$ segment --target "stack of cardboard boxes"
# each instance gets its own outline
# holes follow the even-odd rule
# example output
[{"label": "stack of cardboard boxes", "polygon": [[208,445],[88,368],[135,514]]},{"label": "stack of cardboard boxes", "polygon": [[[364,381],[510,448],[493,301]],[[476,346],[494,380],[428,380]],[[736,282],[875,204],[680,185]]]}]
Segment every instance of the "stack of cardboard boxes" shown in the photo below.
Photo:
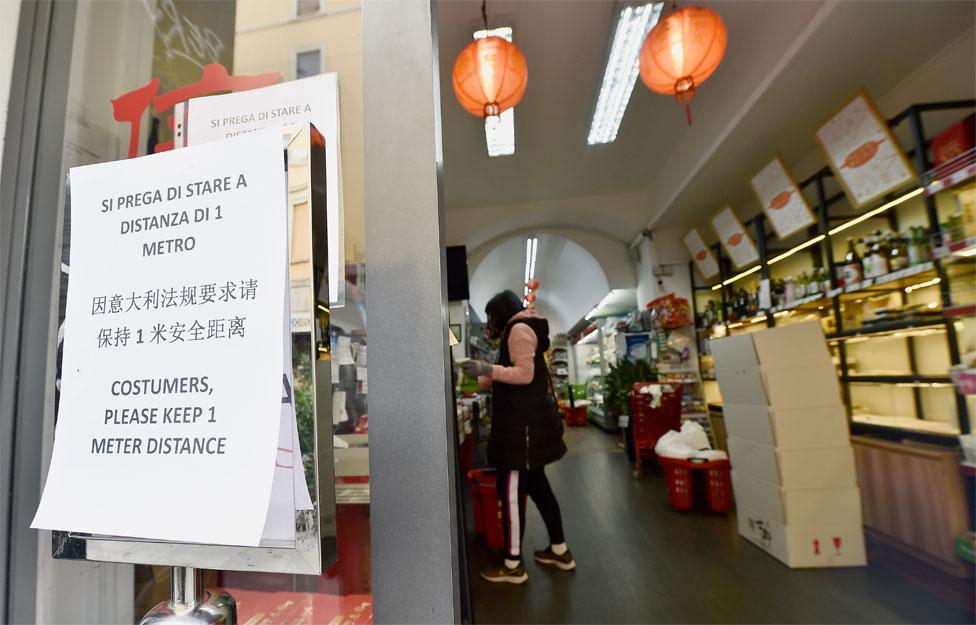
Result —
[{"label": "stack of cardboard boxes", "polygon": [[859,490],[845,409],[835,371],[819,321],[811,321],[713,340],[712,349],[723,406],[740,534],[793,568],[866,565]]}]

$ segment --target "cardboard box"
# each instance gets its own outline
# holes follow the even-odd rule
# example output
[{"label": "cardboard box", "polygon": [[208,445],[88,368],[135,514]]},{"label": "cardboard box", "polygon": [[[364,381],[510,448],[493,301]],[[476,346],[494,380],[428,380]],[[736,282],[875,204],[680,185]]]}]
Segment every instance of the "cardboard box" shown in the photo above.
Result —
[{"label": "cardboard box", "polygon": [[711,340],[710,347],[716,366],[728,368],[761,366],[769,368],[827,365],[831,363],[831,356],[819,321],[812,321],[792,324]]},{"label": "cardboard box", "polygon": [[849,444],[844,446],[791,449],[782,449],[729,437],[728,442],[730,461],[733,469],[779,487],[802,489],[857,487],[857,478],[853,450]]},{"label": "cardboard box", "polygon": [[728,435],[738,439],[781,448],[820,447],[842,446],[849,443],[849,429],[845,407],[838,403],[822,406],[809,406],[797,408],[781,409],[755,405],[724,403],[722,409]]},{"label": "cardboard box", "polygon": [[769,405],[778,409],[837,404],[841,403],[840,390],[835,368],[831,363],[799,367],[778,367],[774,369],[764,367],[740,367],[730,368],[717,366],[715,372],[724,404]]},{"label": "cardboard box", "polygon": [[815,320],[766,329],[752,334],[756,352],[762,366],[785,366],[789,367],[831,364],[832,360],[820,322]]},{"label": "cardboard box", "polygon": [[832,522],[820,524],[796,524],[784,525],[758,511],[738,504],[737,515],[739,534],[792,568],[804,568],[858,566],[866,565],[863,531],[859,516],[855,519],[844,518],[840,515]]},{"label": "cardboard box", "polygon": [[755,367],[759,365],[758,355],[756,353],[752,336],[757,333],[750,332],[736,335],[727,336],[722,338],[709,340],[709,347],[716,365],[727,368],[746,367]]},{"label": "cardboard box", "polygon": [[861,500],[858,488],[811,489],[798,489],[782,488],[737,471],[731,471],[735,499],[738,506],[745,506],[781,524],[788,525],[820,525],[829,524],[840,518],[861,523]]}]

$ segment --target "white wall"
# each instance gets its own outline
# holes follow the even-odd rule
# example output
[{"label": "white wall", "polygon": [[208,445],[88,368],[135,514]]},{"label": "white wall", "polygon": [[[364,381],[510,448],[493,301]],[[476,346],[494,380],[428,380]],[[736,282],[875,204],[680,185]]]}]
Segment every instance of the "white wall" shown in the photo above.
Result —
[{"label": "white wall", "polygon": [[20,2],[12,0],[0,0],[0,155],[2,155],[5,142],[8,107],[17,32],[19,20]]},{"label": "white wall", "polygon": [[[637,302],[639,308],[646,307],[647,303],[656,298],[672,292],[690,301],[693,296],[691,280],[688,264],[691,259],[680,240],[681,233],[671,230],[655,230],[650,237],[643,237],[638,246],[639,258],[636,268],[637,276]],[[654,277],[653,269],[659,265],[665,265],[673,271],[671,276]]]}]

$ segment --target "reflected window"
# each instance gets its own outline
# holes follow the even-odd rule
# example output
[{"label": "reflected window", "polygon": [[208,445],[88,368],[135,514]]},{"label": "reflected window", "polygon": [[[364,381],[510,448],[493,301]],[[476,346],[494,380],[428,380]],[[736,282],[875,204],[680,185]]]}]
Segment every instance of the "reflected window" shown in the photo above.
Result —
[{"label": "reflected window", "polygon": [[296,53],[295,58],[295,78],[299,79],[319,74],[321,71],[321,50],[316,49]]},{"label": "reflected window", "polygon": [[321,8],[321,0],[296,0],[295,9],[296,13],[296,17],[300,17],[319,13]]}]

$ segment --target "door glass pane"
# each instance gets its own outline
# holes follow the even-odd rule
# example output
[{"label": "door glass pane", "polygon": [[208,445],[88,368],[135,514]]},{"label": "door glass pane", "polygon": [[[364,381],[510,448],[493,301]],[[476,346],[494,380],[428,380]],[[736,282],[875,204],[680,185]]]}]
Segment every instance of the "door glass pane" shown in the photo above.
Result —
[{"label": "door glass pane", "polygon": [[[63,172],[74,166],[142,156],[173,148],[173,106],[186,98],[226,92],[229,83],[200,80],[218,64],[231,77],[276,74],[281,81],[335,71],[339,83],[341,196],[344,216],[345,306],[331,308],[331,344],[334,405],[335,476],[337,499],[338,562],[320,577],[211,570],[206,577],[207,586],[222,586],[238,599],[239,622],[365,622],[371,619],[368,430],[367,402],[366,263],[363,206],[362,21],[360,0],[331,0],[326,8],[319,0],[276,1],[260,0],[147,0],[127,2],[84,0],[78,5],[63,156]],[[135,566],[132,600],[137,621],[154,605],[168,598],[169,571],[166,567]],[[311,389],[295,388],[299,435],[306,460],[310,460]],[[312,276],[301,273],[309,259],[294,256],[290,276],[293,292],[303,291]],[[69,248],[70,218],[66,214],[63,252],[62,299],[70,273]],[[292,250],[304,249],[311,234],[298,228],[288,234]],[[306,218],[310,206],[305,200],[291,202],[292,224]],[[320,51],[329,50],[328,60]]]}]

